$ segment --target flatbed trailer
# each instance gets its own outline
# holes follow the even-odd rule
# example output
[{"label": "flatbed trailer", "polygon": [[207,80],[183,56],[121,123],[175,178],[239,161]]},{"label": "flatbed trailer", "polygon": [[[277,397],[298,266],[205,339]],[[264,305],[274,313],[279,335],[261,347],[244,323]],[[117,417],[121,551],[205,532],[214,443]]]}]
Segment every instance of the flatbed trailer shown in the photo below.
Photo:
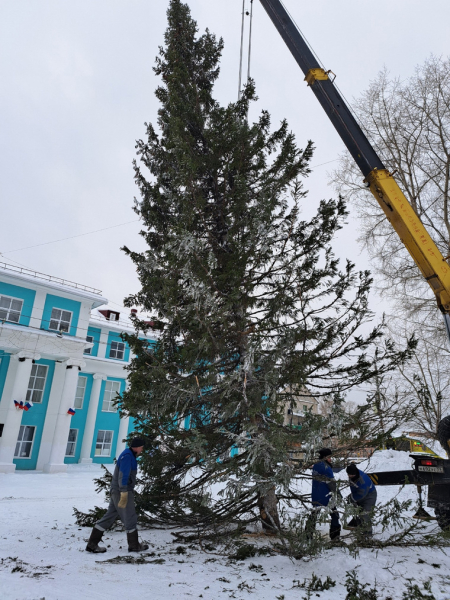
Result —
[{"label": "flatbed trailer", "polygon": [[414,468],[410,470],[382,471],[367,473],[376,486],[400,485],[400,486],[412,484],[417,486],[421,506],[417,514],[417,518],[431,518],[424,510],[422,506],[422,498],[421,494],[423,486],[428,486],[428,491],[427,506],[434,509],[437,521],[442,530],[450,527],[450,460],[432,456],[428,457],[423,455],[411,454],[410,456],[414,461]]}]

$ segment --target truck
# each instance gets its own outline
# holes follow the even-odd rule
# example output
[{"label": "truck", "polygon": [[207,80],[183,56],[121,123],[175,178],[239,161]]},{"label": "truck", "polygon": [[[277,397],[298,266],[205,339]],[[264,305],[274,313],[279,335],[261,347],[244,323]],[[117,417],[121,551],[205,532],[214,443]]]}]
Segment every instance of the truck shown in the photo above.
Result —
[{"label": "truck", "polygon": [[[412,484],[417,486],[419,497],[419,508],[414,517],[421,519],[429,519],[430,515],[424,509],[422,503],[422,486],[428,486],[427,506],[433,508],[438,525],[444,530],[450,528],[450,461],[433,454],[426,455],[422,452],[415,452],[410,455],[414,462],[412,470],[374,472],[368,474],[375,485],[405,485]],[[450,447],[450,415],[441,420],[438,426],[437,435],[440,443],[449,457]]]},{"label": "truck", "polygon": [[[318,61],[297,26],[280,0],[259,0],[302,71],[307,85],[315,95],[361,171],[365,185],[369,188],[434,293],[438,308],[442,312],[447,333],[450,341],[450,267],[397,183],[394,176],[385,166],[368,140],[334,83],[335,76],[331,70],[326,70]],[[375,485],[399,485],[412,484],[418,487],[420,506],[416,518],[430,518],[422,506],[422,486],[428,486],[428,506],[433,508],[439,526],[443,529],[450,529],[450,460],[432,456],[425,457],[419,453],[410,455],[414,462],[412,470],[369,473]],[[440,444],[450,459],[450,415],[440,420],[437,433]]]}]

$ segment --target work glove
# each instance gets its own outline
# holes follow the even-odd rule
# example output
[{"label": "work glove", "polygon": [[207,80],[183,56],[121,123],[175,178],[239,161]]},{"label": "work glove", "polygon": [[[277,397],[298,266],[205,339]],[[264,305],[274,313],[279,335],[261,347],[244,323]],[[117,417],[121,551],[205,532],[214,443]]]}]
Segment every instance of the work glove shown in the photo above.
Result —
[{"label": "work glove", "polygon": [[335,493],[337,488],[336,481],[334,480],[330,480],[332,481],[328,481],[327,484],[328,487],[331,492]]},{"label": "work glove", "polygon": [[127,504],[128,500],[128,492],[121,492],[120,495],[120,499],[118,504],[118,508],[125,508]]}]

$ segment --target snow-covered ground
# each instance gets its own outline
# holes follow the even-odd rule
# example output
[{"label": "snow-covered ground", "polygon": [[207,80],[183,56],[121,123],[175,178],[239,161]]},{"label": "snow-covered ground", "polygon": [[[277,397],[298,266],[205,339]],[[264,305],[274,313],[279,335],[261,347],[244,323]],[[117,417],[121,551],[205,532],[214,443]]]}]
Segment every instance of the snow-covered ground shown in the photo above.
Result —
[{"label": "snow-covered ground", "polygon": [[[125,534],[121,532],[107,533],[104,537],[109,552],[102,555],[91,555],[84,550],[90,530],[75,526],[72,507],[85,510],[104,502],[95,492],[93,479],[100,474],[98,467],[73,466],[67,474],[48,475],[37,472],[22,472],[0,475],[0,600],[69,600],[86,599],[129,600],[136,598],[159,600],[174,598],[202,598],[209,600],[220,598],[256,598],[263,600],[300,600],[309,597],[325,600],[345,599],[347,593],[344,585],[346,572],[356,568],[360,582],[376,583],[380,599],[402,600],[406,580],[411,577],[419,584],[431,578],[433,592],[437,600],[450,599],[450,554],[437,549],[411,548],[393,548],[381,551],[363,549],[355,559],[344,548],[336,547],[311,560],[292,561],[285,556],[258,556],[237,563],[221,555],[188,548],[186,555],[175,552],[178,545],[169,531],[149,530],[142,532],[142,537],[150,543],[151,556],[147,556],[145,564],[112,564],[103,561],[116,557],[128,557]],[[384,451],[376,454],[366,467],[368,471],[409,468],[410,460],[404,452]],[[314,574],[324,579],[329,575],[337,585],[326,591],[314,592],[310,597],[298,584]],[[379,498],[383,502],[398,491],[397,487],[379,488]],[[416,492],[412,485],[402,491],[403,497]]]}]

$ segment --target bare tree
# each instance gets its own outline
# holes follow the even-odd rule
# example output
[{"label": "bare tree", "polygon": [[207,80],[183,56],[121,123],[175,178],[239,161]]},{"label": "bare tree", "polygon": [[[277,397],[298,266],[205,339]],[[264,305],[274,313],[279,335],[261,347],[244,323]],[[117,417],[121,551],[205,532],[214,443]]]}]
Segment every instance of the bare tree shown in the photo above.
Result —
[{"label": "bare tree", "polygon": [[[437,427],[442,418],[450,413],[450,353],[447,340],[434,336],[429,335],[420,337],[412,358],[408,363],[400,366],[396,373],[390,375],[391,383],[391,388],[395,388],[400,406],[409,407],[408,425],[415,431],[419,432],[437,441]],[[390,324],[391,334],[396,343],[409,336],[412,330],[416,329],[416,323],[398,318],[393,318]],[[423,324],[419,323],[419,332],[424,333]]]},{"label": "bare tree", "polygon": [[[356,115],[367,136],[390,171],[396,171],[396,179],[445,258],[450,254],[450,223],[449,210],[450,188],[450,60],[431,56],[409,79],[391,78],[386,69],[379,74],[353,106]],[[359,239],[367,249],[378,277],[378,287],[393,300],[402,313],[427,321],[429,317],[436,320],[436,306],[433,294],[371,193],[364,187],[361,174],[347,153],[342,157],[339,169],[333,173],[332,179],[339,191],[357,211],[362,223],[362,231]]]}]

